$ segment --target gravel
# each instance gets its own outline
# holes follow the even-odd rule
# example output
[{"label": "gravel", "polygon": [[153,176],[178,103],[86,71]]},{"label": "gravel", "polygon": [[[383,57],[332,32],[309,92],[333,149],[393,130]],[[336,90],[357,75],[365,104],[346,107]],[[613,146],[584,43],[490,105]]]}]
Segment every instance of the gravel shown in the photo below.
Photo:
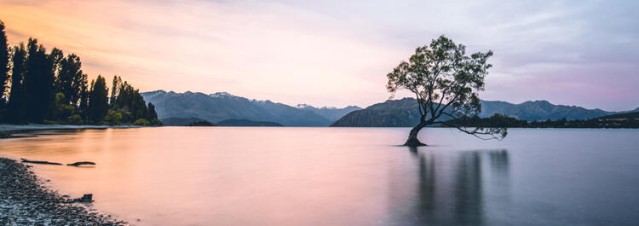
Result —
[{"label": "gravel", "polygon": [[117,220],[110,216],[102,214],[91,208],[91,204],[65,203],[68,199],[45,186],[30,169],[30,166],[5,158],[0,158],[0,225],[128,225],[127,222]]}]

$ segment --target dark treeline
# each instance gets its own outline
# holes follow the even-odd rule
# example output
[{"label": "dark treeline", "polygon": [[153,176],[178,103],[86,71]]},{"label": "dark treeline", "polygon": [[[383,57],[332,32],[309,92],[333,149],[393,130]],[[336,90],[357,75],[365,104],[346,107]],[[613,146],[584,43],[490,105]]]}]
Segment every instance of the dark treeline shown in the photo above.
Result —
[{"label": "dark treeline", "polygon": [[636,114],[621,114],[586,120],[568,120],[564,119],[552,121],[551,120],[541,121],[533,121],[529,122],[525,120],[520,120],[510,117],[498,114],[496,114],[488,118],[481,118],[477,116],[473,117],[463,117],[457,120],[449,121],[448,124],[457,125],[463,125],[469,127],[495,127],[518,128],[639,128],[639,114],[635,113]]},{"label": "dark treeline", "polygon": [[65,55],[61,50],[54,48],[48,52],[35,38],[30,38],[26,45],[22,43],[13,47],[8,46],[4,23],[0,20],[0,122],[16,124],[33,123],[93,124],[113,124],[159,125],[154,106],[150,103],[146,105],[139,91],[118,76],[114,76],[110,93],[105,76],[100,76],[88,83],[87,75],[82,71],[80,58],[74,54]]}]

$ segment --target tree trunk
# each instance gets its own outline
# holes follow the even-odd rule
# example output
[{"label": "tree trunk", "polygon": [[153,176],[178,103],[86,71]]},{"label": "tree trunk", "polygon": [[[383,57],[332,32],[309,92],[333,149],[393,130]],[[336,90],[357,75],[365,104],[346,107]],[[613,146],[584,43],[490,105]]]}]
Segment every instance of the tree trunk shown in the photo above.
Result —
[{"label": "tree trunk", "polygon": [[417,137],[419,131],[427,125],[427,122],[422,120],[420,123],[413,128],[411,130],[408,138],[404,145],[405,146],[414,147],[421,146],[425,146],[427,145],[419,141],[419,140]]}]

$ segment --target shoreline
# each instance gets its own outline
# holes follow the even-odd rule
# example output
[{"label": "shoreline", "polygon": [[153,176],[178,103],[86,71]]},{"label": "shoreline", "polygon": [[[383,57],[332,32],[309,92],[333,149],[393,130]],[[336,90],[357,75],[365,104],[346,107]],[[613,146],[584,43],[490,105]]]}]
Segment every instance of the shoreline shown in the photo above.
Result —
[{"label": "shoreline", "polygon": [[22,125],[4,124],[0,124],[0,139],[28,137],[36,136],[39,134],[34,134],[34,132],[43,131],[60,131],[71,130],[94,129],[123,128],[141,128],[141,126],[127,125],[110,126],[108,125],[72,125],[54,124],[50,125],[44,124],[30,124]]},{"label": "shoreline", "polygon": [[128,225],[128,223],[123,221],[118,220],[112,216],[103,214],[96,210],[89,204],[67,203],[69,199],[65,196],[50,188],[30,169],[32,166],[21,163],[9,158],[0,157],[0,225]]}]

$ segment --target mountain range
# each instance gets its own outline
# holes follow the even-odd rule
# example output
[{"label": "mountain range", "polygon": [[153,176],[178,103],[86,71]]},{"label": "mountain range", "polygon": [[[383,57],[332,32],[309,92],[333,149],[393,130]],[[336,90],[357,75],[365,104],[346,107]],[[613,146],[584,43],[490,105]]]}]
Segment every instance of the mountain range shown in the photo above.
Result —
[{"label": "mountain range", "polygon": [[160,90],[141,93],[146,102],[154,103],[159,120],[169,122],[164,124],[178,125],[200,119],[215,123],[229,119],[246,120],[277,123],[286,126],[327,126],[348,113],[362,108],[351,106],[344,108],[329,108],[327,107],[319,108],[307,105],[301,105],[298,107],[294,107],[280,103],[273,102],[269,100],[251,100],[224,92],[220,92],[211,94],[206,94],[198,92],[189,92],[179,93]]},{"label": "mountain range", "polygon": [[[319,108],[304,104],[292,106],[267,100],[253,100],[223,92],[208,94],[193,92],[178,93],[170,91],[160,90],[142,93],[144,101],[154,103],[159,118],[166,125],[184,125],[196,121],[204,120],[214,123],[229,119],[271,122],[287,126],[330,126],[377,127],[411,127],[417,123],[419,116],[415,99],[409,98],[390,100],[370,106],[364,109],[354,106],[350,106],[343,108],[323,107]],[[580,120],[596,118],[621,112],[610,112],[599,109],[588,109],[578,106],[556,105],[543,100],[529,101],[517,104],[501,101],[482,101],[482,109],[480,117],[489,117],[497,113],[522,120],[530,121],[559,120],[564,118],[568,120]],[[625,112],[639,112],[639,107],[637,109]]]},{"label": "mountain range", "polygon": [[[540,100],[536,101],[528,101],[518,104],[514,104],[502,101],[481,101],[482,108],[480,117],[489,117],[497,113],[522,120],[530,121],[553,120],[567,119],[568,120],[580,120],[596,118],[603,116],[614,114],[616,112],[609,112],[598,109],[588,109],[576,106],[554,105],[547,101]],[[360,127],[410,127],[418,124],[419,116],[416,100],[412,98],[405,98],[398,100],[390,100],[370,106],[364,109],[351,112],[331,125],[333,126]]]}]

